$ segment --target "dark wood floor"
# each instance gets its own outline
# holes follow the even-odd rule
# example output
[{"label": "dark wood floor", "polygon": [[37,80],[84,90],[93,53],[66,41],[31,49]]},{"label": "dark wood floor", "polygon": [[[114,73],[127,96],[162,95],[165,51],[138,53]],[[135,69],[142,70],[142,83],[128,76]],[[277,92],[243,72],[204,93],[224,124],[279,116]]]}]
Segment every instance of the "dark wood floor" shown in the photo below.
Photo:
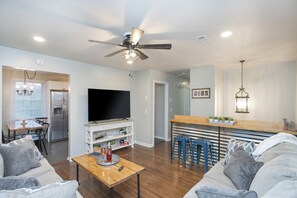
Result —
[{"label": "dark wood floor", "polygon": [[[147,168],[140,176],[141,194],[142,197],[153,198],[158,197],[167,198],[176,198],[183,197],[186,192],[204,176],[204,166],[193,166],[192,170],[183,167],[182,162],[177,159],[174,159],[171,164],[170,157],[170,141],[157,144],[154,148],[148,148],[137,145],[133,148],[127,148],[116,151],[115,153],[126,159],[130,160]],[[79,192],[85,197],[94,198],[92,197],[102,198],[109,197],[109,189],[87,173],[84,170],[80,169],[80,181]],[[114,188],[114,197],[125,197],[123,198],[137,197],[137,178],[135,177],[120,184]],[[67,180],[76,178],[76,166],[74,162],[63,161],[58,163],[53,164],[56,171],[63,179]]]},{"label": "dark wood floor", "polygon": [[68,154],[68,140],[63,140],[65,141],[54,142],[52,143],[46,142],[46,146],[48,154],[47,156],[43,150],[43,153],[42,153],[44,156],[49,162],[51,164],[67,160]]}]

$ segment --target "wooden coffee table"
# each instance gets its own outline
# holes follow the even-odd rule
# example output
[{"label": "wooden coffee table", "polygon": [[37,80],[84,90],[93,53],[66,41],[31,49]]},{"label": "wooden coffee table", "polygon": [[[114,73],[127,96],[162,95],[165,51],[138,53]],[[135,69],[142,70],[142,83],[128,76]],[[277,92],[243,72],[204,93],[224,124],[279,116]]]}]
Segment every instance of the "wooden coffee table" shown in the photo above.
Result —
[{"label": "wooden coffee table", "polygon": [[[79,167],[82,167],[84,169],[105,185],[110,188],[110,197],[113,197],[113,187],[114,187],[130,178],[135,175],[137,175],[137,183],[138,197],[140,197],[140,177],[139,175],[145,168],[141,166],[123,158],[120,158],[119,162],[117,164],[109,166],[104,166],[98,165],[96,161],[98,157],[92,156],[88,155],[90,154],[87,154],[80,156],[72,158],[72,159],[77,165],[77,180],[79,183]],[[118,170],[121,166],[125,166],[122,170]]]}]

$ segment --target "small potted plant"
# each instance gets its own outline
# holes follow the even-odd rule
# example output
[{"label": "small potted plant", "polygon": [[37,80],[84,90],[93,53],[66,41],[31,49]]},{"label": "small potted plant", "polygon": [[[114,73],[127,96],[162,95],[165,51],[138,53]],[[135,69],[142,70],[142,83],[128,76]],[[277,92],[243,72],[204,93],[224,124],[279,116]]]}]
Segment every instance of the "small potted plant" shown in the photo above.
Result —
[{"label": "small potted plant", "polygon": [[222,123],[223,121],[223,117],[219,117],[219,122]]},{"label": "small potted plant", "polygon": [[120,128],[120,129],[119,131],[121,135],[126,135],[127,134],[127,130],[126,132],[125,128]]},{"label": "small potted plant", "polygon": [[229,119],[229,123],[233,125],[234,124],[234,120],[233,117],[230,117]]},{"label": "small potted plant", "polygon": [[218,122],[219,121],[217,116],[214,117],[214,122]]},{"label": "small potted plant", "polygon": [[208,118],[209,122],[213,122],[214,120],[213,116],[210,115]]},{"label": "small potted plant", "polygon": [[229,117],[224,117],[224,121],[225,123],[229,123]]}]

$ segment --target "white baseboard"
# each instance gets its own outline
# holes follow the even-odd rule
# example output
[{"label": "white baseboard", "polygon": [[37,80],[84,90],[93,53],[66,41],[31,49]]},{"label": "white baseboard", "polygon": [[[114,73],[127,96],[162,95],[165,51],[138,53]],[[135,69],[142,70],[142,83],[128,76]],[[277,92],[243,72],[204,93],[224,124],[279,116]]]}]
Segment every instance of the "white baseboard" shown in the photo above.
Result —
[{"label": "white baseboard", "polygon": [[153,144],[149,144],[145,143],[135,140],[135,144],[136,144],[146,147],[151,148],[155,146]]},{"label": "white baseboard", "polygon": [[157,136],[153,136],[156,138],[164,140],[166,139],[163,137]]}]

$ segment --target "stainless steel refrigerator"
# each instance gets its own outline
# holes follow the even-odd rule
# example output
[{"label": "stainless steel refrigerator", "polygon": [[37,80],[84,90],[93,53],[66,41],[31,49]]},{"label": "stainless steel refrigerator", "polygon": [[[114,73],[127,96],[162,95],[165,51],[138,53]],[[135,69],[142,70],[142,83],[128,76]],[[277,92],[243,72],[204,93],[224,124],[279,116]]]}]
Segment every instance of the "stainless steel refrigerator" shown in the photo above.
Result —
[{"label": "stainless steel refrigerator", "polygon": [[49,130],[50,136],[50,142],[60,141],[68,139],[68,91],[60,90],[51,90],[50,93],[51,100],[50,105],[50,132]]}]

